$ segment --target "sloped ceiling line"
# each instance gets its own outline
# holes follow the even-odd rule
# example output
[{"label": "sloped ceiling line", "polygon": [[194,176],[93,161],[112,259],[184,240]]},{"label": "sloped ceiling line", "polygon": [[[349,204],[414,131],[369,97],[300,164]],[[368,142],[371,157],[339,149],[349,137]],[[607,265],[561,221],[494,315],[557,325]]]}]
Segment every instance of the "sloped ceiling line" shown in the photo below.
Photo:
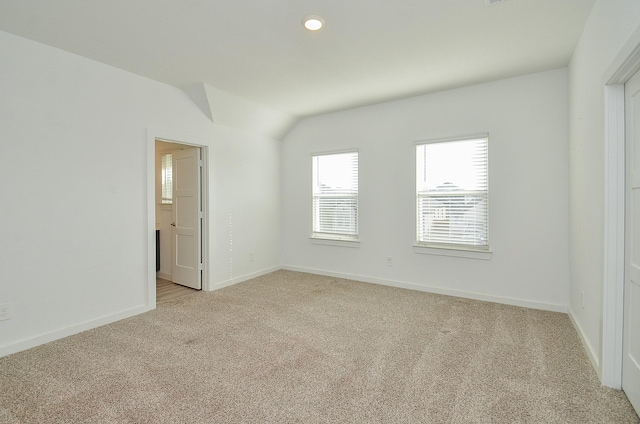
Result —
[{"label": "sloped ceiling line", "polygon": [[250,132],[281,141],[299,120],[296,116],[247,100],[202,82],[185,87],[183,90],[213,123]]}]

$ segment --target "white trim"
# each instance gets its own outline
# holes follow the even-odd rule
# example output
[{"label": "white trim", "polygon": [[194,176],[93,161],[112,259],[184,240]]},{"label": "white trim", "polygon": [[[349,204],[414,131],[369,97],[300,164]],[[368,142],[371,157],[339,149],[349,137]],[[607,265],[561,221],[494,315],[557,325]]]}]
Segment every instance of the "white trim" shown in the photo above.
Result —
[{"label": "white trim", "polygon": [[360,240],[354,239],[348,239],[344,238],[342,239],[334,238],[336,239],[331,238],[317,237],[311,236],[309,241],[313,244],[344,247],[355,248],[360,248]]},{"label": "white trim", "polygon": [[625,84],[640,68],[640,28],[638,28],[629,38],[623,47],[612,61],[604,74],[603,82],[606,85]]},{"label": "white trim", "polygon": [[603,76],[605,101],[604,184],[605,193],[604,214],[604,257],[603,294],[601,367],[596,369],[603,385],[619,389],[622,385],[622,372],[624,305],[624,207],[625,203],[624,182],[625,131],[624,122],[625,117],[624,106],[624,85],[634,73],[640,69],[640,28],[634,32],[614,59]]},{"label": "white trim", "polygon": [[584,331],[575,318],[572,310],[570,306],[568,308],[568,315],[571,322],[583,345],[589,359],[598,376],[601,377],[600,370],[600,365],[598,361],[598,357],[595,350],[586,337]]},{"label": "white trim", "polygon": [[25,339],[6,345],[0,347],[0,357],[26,350],[40,345],[64,338],[73,335],[108,324],[137,315],[147,312],[155,308],[149,305],[142,305],[113,314],[108,315],[92,320],[73,325],[65,328],[53,331]]},{"label": "white trim", "polygon": [[211,285],[211,290],[209,291],[214,291],[220,289],[240,283],[255,278],[283,269],[279,266],[274,266],[276,267],[272,267],[238,277],[216,283]]},{"label": "white trim", "polygon": [[155,246],[156,240],[156,165],[155,132],[148,129],[147,132],[147,235],[148,233],[147,242],[147,306],[151,309],[156,309],[156,257],[156,248]]},{"label": "white trim", "polygon": [[413,144],[416,146],[426,144],[445,142],[464,141],[470,140],[489,139],[489,133],[488,132],[484,133],[481,133],[469,135],[461,136],[450,137],[436,138],[431,139],[414,141]]},{"label": "white trim", "polygon": [[413,249],[414,253],[441,256],[464,258],[471,259],[490,260],[492,256],[493,252],[489,250],[476,250],[460,248],[452,248],[415,245],[413,245]]},{"label": "white trim", "polygon": [[567,313],[567,305],[557,304],[520,299],[489,295],[478,293],[457,290],[453,290],[440,287],[430,286],[407,282],[393,280],[383,279],[367,276],[329,271],[317,269],[283,265],[281,269],[347,279],[364,282],[431,293],[440,294],[457,297],[503,304],[541,310],[564,313]]},{"label": "white trim", "polygon": [[202,291],[209,291],[213,290],[211,286],[210,275],[211,270],[209,257],[210,247],[210,228],[211,218],[210,220],[209,197],[209,147],[204,145],[200,145],[201,149],[200,161],[201,175],[201,197],[202,231],[201,251],[203,272],[202,279]]},{"label": "white trim", "polygon": [[625,164],[624,84],[605,85],[605,143],[604,162],[605,168],[604,249],[603,313],[602,328],[602,336],[601,369],[597,369],[605,386],[621,389],[622,364],[623,322],[624,282],[624,254]]},{"label": "white trim", "polygon": [[355,153],[359,153],[359,148],[350,148],[348,149],[340,149],[323,151],[315,152],[311,152],[310,155],[311,157],[318,156],[323,156],[336,154]]}]

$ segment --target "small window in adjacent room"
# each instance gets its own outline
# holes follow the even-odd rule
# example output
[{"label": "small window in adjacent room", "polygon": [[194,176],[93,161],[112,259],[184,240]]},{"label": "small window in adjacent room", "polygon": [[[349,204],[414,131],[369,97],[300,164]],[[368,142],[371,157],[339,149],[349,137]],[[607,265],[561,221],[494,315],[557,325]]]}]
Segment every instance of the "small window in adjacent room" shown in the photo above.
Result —
[{"label": "small window in adjacent room", "polygon": [[339,240],[358,240],[358,152],[351,152],[312,155],[312,161],[313,231],[312,238]]},{"label": "small window in adjacent room", "polygon": [[173,188],[172,161],[172,156],[171,152],[166,154],[162,154],[161,158],[162,168],[162,179],[161,183],[162,189],[162,197],[161,204],[172,204]]},{"label": "small window in adjacent room", "polygon": [[416,189],[417,221],[417,246],[478,250],[488,250],[488,135],[458,139],[416,143]]}]

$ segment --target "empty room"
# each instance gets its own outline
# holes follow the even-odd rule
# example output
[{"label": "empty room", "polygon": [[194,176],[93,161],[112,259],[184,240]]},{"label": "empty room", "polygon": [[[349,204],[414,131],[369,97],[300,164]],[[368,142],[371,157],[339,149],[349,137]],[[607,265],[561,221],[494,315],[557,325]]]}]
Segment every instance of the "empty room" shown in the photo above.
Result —
[{"label": "empty room", "polygon": [[289,423],[640,423],[640,229],[640,201],[640,21],[640,3],[630,0],[534,0],[270,1],[188,0],[90,1],[0,0],[0,166],[3,171],[0,244],[0,423]]}]

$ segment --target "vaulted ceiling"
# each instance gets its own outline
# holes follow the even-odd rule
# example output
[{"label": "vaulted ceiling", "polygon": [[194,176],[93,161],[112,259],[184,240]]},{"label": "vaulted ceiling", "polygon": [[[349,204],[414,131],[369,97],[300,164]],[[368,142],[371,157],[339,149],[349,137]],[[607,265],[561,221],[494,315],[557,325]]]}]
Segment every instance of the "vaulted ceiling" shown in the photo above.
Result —
[{"label": "vaulted ceiling", "polygon": [[[300,117],[562,67],[567,65],[595,0],[504,0],[487,7],[486,0],[107,0],[0,0],[0,30],[18,35],[181,88],[202,82],[240,97]],[[326,23],[322,31],[308,32],[300,23],[306,15],[321,15]]]}]

